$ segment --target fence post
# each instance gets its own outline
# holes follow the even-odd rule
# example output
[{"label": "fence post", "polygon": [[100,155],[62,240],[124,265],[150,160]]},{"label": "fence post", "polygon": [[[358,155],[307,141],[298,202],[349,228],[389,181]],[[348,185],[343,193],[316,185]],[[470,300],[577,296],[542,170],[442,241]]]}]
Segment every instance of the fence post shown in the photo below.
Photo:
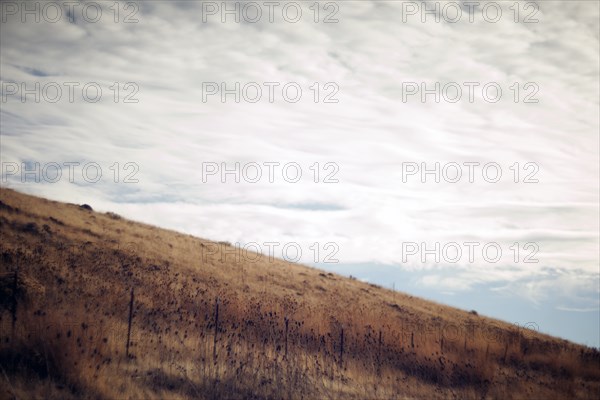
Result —
[{"label": "fence post", "polygon": [[16,321],[17,298],[18,284],[18,269],[14,271],[13,283],[12,294],[12,302],[11,307],[12,321],[13,329],[14,329]]},{"label": "fence post", "polygon": [[128,327],[127,337],[126,348],[126,356],[128,359],[129,355],[130,338],[131,332],[132,320],[133,316],[134,294],[134,289],[132,286],[131,291],[129,308]]},{"label": "fence post", "polygon": [[344,342],[344,330],[345,329],[341,328],[340,348],[340,366],[344,365],[343,364],[343,360]]},{"label": "fence post", "polygon": [[218,296],[215,300],[215,330],[214,334],[213,351],[213,358],[216,359],[217,357],[216,347],[217,341],[218,330],[219,310],[219,299]]},{"label": "fence post", "polygon": [[11,331],[12,340],[14,340],[14,334],[16,323],[17,302],[18,280],[18,266],[14,273],[13,283],[12,287],[11,304],[12,330]]},{"label": "fence post", "polygon": [[287,359],[288,353],[288,328],[289,320],[287,316],[285,318],[285,359]]},{"label": "fence post", "polygon": [[380,329],[379,331],[378,345],[377,362],[377,370],[378,376],[381,372],[381,354],[382,336],[382,332]]}]

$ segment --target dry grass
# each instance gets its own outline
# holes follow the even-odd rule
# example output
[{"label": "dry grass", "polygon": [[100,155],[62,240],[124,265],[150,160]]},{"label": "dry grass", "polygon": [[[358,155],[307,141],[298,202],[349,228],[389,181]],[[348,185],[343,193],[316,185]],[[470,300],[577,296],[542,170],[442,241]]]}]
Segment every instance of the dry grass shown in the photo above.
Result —
[{"label": "dry grass", "polygon": [[[488,399],[527,398],[596,398],[600,393],[600,355],[596,350],[530,331],[521,331],[506,323],[377,287],[362,282],[275,259],[237,253],[225,243],[216,243],[126,220],[112,213],[99,213],[2,189],[0,193],[0,289],[1,325],[0,336],[0,396],[9,398],[208,399],[325,399],[484,398]],[[129,357],[125,356],[131,287],[135,294]]]}]

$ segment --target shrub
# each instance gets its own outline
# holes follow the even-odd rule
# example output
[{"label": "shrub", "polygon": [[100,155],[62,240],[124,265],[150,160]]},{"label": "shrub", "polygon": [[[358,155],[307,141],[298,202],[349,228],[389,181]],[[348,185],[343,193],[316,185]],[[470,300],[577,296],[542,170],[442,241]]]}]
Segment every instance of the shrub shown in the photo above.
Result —
[{"label": "shrub", "polygon": [[111,212],[107,212],[106,215],[110,218],[114,220],[119,220],[123,218],[119,215],[115,213]]}]

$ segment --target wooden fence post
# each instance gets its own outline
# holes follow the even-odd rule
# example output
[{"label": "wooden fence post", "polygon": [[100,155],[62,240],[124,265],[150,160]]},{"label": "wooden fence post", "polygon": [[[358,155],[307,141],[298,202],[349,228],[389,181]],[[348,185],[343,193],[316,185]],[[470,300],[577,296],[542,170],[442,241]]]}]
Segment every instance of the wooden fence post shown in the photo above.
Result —
[{"label": "wooden fence post", "polygon": [[14,334],[16,323],[17,304],[18,300],[17,301],[18,281],[18,266],[14,273],[11,298],[11,312],[12,322],[11,339],[14,340]]},{"label": "wooden fence post", "polygon": [[380,329],[379,331],[378,345],[377,362],[377,374],[379,375],[381,372],[381,356],[382,336],[382,332]]},{"label": "wooden fence post", "polygon": [[128,359],[129,355],[130,337],[131,333],[132,321],[133,316],[134,294],[134,289],[132,286],[131,291],[129,308],[128,327],[127,337],[126,348],[126,356]]},{"label": "wooden fence post", "polygon": [[343,364],[343,360],[344,342],[344,330],[345,329],[341,328],[340,347],[340,366],[344,365]]},{"label": "wooden fence post", "polygon": [[219,316],[219,299],[218,296],[215,300],[215,330],[214,334],[213,351],[213,358],[216,359],[217,357],[216,345],[217,345],[218,326]]},{"label": "wooden fence post", "polygon": [[289,320],[287,316],[285,318],[285,359],[287,359],[288,353],[288,328]]}]

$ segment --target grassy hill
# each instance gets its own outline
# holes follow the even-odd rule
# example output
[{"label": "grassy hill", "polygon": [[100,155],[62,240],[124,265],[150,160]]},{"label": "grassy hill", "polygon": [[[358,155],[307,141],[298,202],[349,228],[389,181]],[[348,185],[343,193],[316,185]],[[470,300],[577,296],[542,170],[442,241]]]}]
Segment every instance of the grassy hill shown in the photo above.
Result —
[{"label": "grassy hill", "polygon": [[36,198],[4,188],[0,189],[0,398],[199,399],[482,399],[591,399],[600,397],[600,355],[598,351],[496,320],[308,267],[262,256],[199,238],[127,220],[115,214],[95,212],[84,207]]}]

